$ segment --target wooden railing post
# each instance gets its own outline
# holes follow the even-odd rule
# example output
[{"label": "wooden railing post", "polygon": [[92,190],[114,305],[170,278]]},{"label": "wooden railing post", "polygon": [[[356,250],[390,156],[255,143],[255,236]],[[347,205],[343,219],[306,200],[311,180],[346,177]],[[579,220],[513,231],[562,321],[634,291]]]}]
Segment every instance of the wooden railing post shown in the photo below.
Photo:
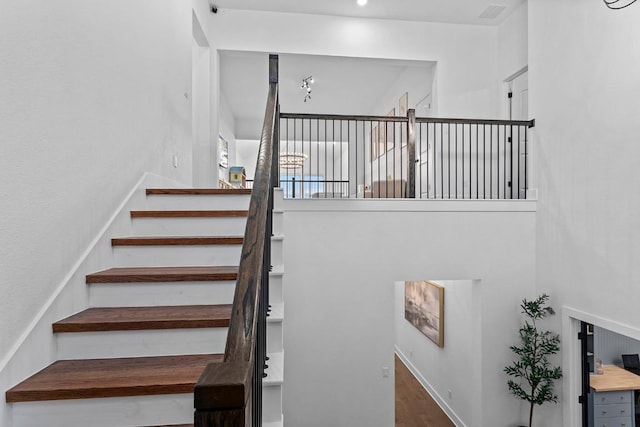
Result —
[{"label": "wooden railing post", "polygon": [[409,109],[407,113],[408,120],[407,124],[408,128],[407,132],[408,138],[407,142],[408,160],[407,195],[407,198],[416,198],[415,192],[416,166],[416,154],[415,150],[416,146],[415,141],[416,141],[415,132],[416,121],[415,114],[415,109]]},{"label": "wooden railing post", "polygon": [[212,426],[221,427],[225,426],[242,427],[251,427],[251,391],[252,379],[250,375],[253,371],[249,362],[225,362],[210,364],[206,367],[195,387],[194,394],[194,406],[198,409],[195,413],[194,422],[196,426]]}]

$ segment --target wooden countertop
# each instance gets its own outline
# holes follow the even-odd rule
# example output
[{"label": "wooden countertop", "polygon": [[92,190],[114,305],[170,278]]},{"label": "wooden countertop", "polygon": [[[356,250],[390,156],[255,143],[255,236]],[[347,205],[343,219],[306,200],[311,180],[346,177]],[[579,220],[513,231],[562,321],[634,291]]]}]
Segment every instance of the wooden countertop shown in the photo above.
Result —
[{"label": "wooden countertop", "polygon": [[591,388],[598,392],[629,390],[640,390],[640,376],[634,374],[620,367],[613,365],[603,365],[603,374],[600,375],[590,374],[590,384]]}]

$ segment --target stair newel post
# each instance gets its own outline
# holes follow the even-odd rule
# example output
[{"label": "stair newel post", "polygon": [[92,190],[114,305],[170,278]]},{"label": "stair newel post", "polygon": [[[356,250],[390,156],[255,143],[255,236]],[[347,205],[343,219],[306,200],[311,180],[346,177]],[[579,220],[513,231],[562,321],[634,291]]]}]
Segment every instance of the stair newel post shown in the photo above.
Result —
[{"label": "stair newel post", "polygon": [[415,173],[416,165],[416,160],[415,143],[416,139],[415,132],[416,121],[415,114],[415,109],[409,109],[407,112],[407,116],[408,120],[407,125],[408,126],[407,131],[408,141],[407,139],[408,162],[407,192],[407,198],[415,198],[415,187],[416,171]]}]

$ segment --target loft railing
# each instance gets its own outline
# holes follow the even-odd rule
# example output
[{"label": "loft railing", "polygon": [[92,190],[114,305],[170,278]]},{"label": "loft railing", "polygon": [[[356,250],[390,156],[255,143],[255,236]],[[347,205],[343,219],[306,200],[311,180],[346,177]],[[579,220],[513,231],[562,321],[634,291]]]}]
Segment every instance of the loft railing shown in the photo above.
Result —
[{"label": "loft railing", "polygon": [[439,199],[523,199],[527,197],[528,183],[528,129],[534,126],[534,121],[416,118],[414,110],[409,110],[406,117],[394,116],[352,116],[280,113],[280,155],[297,158],[298,162],[280,161],[281,184],[286,198],[416,198]]},{"label": "loft railing", "polygon": [[273,188],[278,184],[277,156],[272,154],[278,152],[278,55],[271,55],[269,67],[269,90],[252,194],[248,214],[231,316],[223,362],[208,364],[194,388],[194,427],[261,427],[262,409],[262,380],[266,366],[266,321],[268,306],[268,282],[270,266],[270,241],[272,233]]}]

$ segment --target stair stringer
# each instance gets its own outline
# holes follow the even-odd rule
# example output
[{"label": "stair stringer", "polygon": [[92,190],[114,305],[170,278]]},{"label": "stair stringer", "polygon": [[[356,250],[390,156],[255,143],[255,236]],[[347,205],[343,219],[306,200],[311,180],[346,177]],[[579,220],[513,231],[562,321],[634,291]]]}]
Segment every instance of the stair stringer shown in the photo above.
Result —
[{"label": "stair stringer", "polygon": [[284,354],[285,344],[283,340],[285,323],[285,308],[284,303],[285,281],[285,268],[283,259],[285,240],[285,231],[283,227],[283,217],[285,213],[282,209],[283,193],[281,189],[276,189],[274,193],[273,236],[271,240],[272,262],[273,267],[270,276],[270,283],[269,302],[271,306],[270,316],[267,320],[267,352],[270,359],[267,363],[269,367],[266,372],[267,376],[263,381],[263,412],[262,421],[263,427],[283,427],[284,423],[283,408],[284,366]]}]

